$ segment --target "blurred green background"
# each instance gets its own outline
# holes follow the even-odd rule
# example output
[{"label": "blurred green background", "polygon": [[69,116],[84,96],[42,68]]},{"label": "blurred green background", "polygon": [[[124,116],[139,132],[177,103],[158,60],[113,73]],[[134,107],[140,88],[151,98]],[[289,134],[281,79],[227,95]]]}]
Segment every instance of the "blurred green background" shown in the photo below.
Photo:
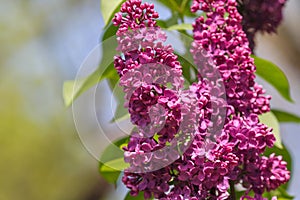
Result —
[{"label": "blurred green background", "polygon": [[[98,174],[97,161],[85,150],[78,137],[73,122],[71,110],[64,107],[61,93],[63,81],[69,79],[73,79],[81,63],[89,52],[99,41],[103,25],[100,10],[100,0],[54,0],[50,1],[42,0],[0,0],[0,129],[0,200],[82,200],[119,199],[115,197],[107,197],[107,193],[113,193],[113,188],[105,183]],[[296,104],[286,103],[276,92],[273,88],[266,85],[267,91],[274,96],[272,103],[273,107],[283,109],[300,115],[300,95],[299,91],[300,79],[300,64],[299,16],[298,11],[300,7],[298,0],[289,0],[285,13],[286,20],[280,28],[278,36],[258,36],[259,44],[257,50],[258,55],[273,61],[280,66],[290,79],[292,94]],[[300,148],[298,144],[300,124],[284,124],[282,128],[283,139],[294,158],[294,172],[290,192],[300,198],[298,187],[300,183]]]},{"label": "blurred green background", "polygon": [[[0,98],[0,200],[37,200],[41,199],[50,200],[91,200],[102,199],[107,187],[98,174],[97,161],[91,157],[83,147],[75,130],[72,118],[71,110],[64,107],[61,95],[62,84],[65,79],[73,77],[80,63],[93,45],[97,44],[100,33],[100,17],[98,2],[94,1],[78,1],[70,0],[48,1],[15,0],[11,1],[1,0],[0,7]],[[87,26],[97,21],[99,22],[93,29],[96,34],[93,41],[89,41],[85,44],[79,42],[81,37],[88,37],[88,33],[91,29]],[[91,14],[86,14],[91,11],[97,14],[92,21],[87,22]],[[74,61],[74,57],[79,59]]]}]

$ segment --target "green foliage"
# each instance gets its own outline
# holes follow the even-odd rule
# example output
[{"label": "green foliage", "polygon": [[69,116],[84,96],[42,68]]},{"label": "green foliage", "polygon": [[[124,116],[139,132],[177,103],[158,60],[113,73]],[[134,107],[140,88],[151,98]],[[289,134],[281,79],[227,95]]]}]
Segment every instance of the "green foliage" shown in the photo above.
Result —
[{"label": "green foliage", "polygon": [[268,126],[273,128],[273,131],[272,131],[275,136],[276,139],[275,146],[281,148],[281,149],[283,148],[280,134],[280,130],[279,123],[276,117],[272,112],[269,112],[259,116],[259,118],[260,122]]},{"label": "green foliage", "polygon": [[117,27],[112,24],[110,24],[105,30],[103,34],[102,39],[101,41],[103,42],[113,36],[117,34],[116,33],[118,29]]},{"label": "green foliage", "polygon": [[[52,88],[56,90],[59,86],[55,84],[55,79],[50,74],[38,85],[27,86],[24,90],[24,84],[15,84],[16,79],[23,83],[29,83],[36,78],[34,75],[28,76],[27,75],[21,76],[14,72],[10,73],[1,71],[1,79],[0,94],[2,98],[0,106],[0,144],[1,148],[0,155],[1,160],[0,171],[0,200],[35,200],[39,199],[48,200],[79,200],[86,199],[91,193],[94,188],[104,194],[105,185],[100,181],[94,166],[94,161],[82,147],[74,129],[73,124],[70,118],[70,113],[65,110],[58,100],[61,94],[55,93],[54,96],[43,95],[51,92]],[[40,105],[34,107],[32,101],[32,97],[37,94],[39,95],[39,102],[43,102],[44,113],[39,111]],[[48,102],[53,102],[53,105],[49,105]],[[42,89],[46,93],[41,93]]]},{"label": "green foliage", "polygon": [[102,57],[99,66],[93,73],[86,77],[78,80],[70,81],[65,81],[63,88],[63,95],[64,101],[66,106],[70,106],[76,98],[77,98],[83,93],[98,83],[106,79],[110,79],[110,82],[114,84],[118,82],[118,74],[117,74],[113,64],[113,58],[116,53],[117,42],[115,37],[111,37],[115,35],[117,28],[110,24],[106,29],[103,35],[102,40]]},{"label": "green foliage", "polygon": [[110,183],[114,183],[115,185],[117,181],[122,169],[124,169],[128,167],[128,166],[124,161],[124,153],[122,149],[121,150],[122,146],[128,143],[129,137],[125,137],[123,138],[118,140],[109,145],[102,154],[100,158],[99,169],[99,171],[103,178],[109,182]]},{"label": "green foliage", "polygon": [[119,85],[115,85],[113,92],[115,98],[117,102],[117,107],[115,111],[113,119],[112,118],[111,122],[116,122],[124,120],[129,118],[130,116],[128,110],[124,108],[124,101],[125,103],[124,97],[125,95],[122,89]]},{"label": "green foliage", "polygon": [[293,200],[294,198],[294,197],[288,194],[286,190],[283,186],[280,186],[279,188],[273,191],[267,192],[263,194],[265,195],[263,195],[265,198],[272,199],[272,197],[276,196],[278,200]]},{"label": "green foliage", "polygon": [[101,0],[101,11],[105,25],[105,26],[109,24],[112,19],[114,15],[119,9],[120,5],[124,2],[126,1],[124,0]]},{"label": "green foliage", "polygon": [[157,1],[163,5],[173,13],[174,14],[172,15],[177,14],[182,20],[184,16],[189,17],[196,17],[196,14],[192,13],[190,10],[190,5],[191,1],[187,0],[159,0]]},{"label": "green foliage", "polygon": [[188,24],[182,23],[183,24],[179,24],[173,25],[167,28],[167,30],[193,30],[192,24]]},{"label": "green foliage", "polygon": [[63,95],[64,101],[66,106],[70,106],[76,98],[77,98],[83,93],[98,83],[106,78],[113,76],[113,72],[109,66],[102,74],[102,69],[100,68],[93,72],[92,74],[85,78],[77,80],[71,81],[66,81],[63,86]]},{"label": "green foliage", "polygon": [[175,2],[177,1],[171,0],[158,0],[158,2],[159,2],[165,6],[165,7],[169,9],[173,12],[178,12],[179,10],[179,5],[180,7],[179,3]]},{"label": "green foliage", "polygon": [[244,194],[245,196],[245,191],[237,191],[235,192],[236,198],[237,200],[240,199]]},{"label": "green foliage", "polygon": [[298,116],[284,111],[273,109],[272,111],[277,118],[279,122],[284,123],[300,123],[300,117]]},{"label": "green foliage", "polygon": [[288,80],[285,75],[284,73],[278,66],[271,62],[267,60],[254,56],[252,56],[254,59],[257,69],[256,73],[265,80],[269,83],[287,100],[291,102],[293,102],[293,101],[290,94],[290,86]]},{"label": "green foliage", "polygon": [[63,95],[64,101],[66,106],[70,106],[76,98],[80,96],[80,95],[91,87],[95,84],[101,80],[97,72],[95,72],[86,78],[76,81],[68,81],[64,82],[63,89]]},{"label": "green foliage", "polygon": [[192,58],[189,58],[188,55],[183,56],[178,53],[174,53],[177,55],[178,59],[178,60],[181,64],[184,78],[185,78],[185,81],[187,81],[189,85],[193,83],[195,80],[196,76],[193,76],[193,74],[196,75],[197,73],[197,68],[193,65],[195,64],[191,63]]},{"label": "green foliage", "polygon": [[[293,196],[289,195],[286,191],[286,189],[281,186],[277,189],[269,192],[265,192],[263,195],[263,197],[268,199],[271,200],[272,198],[272,197],[276,196],[278,200],[293,200],[294,198]],[[243,196],[244,196],[246,191],[237,191],[236,194],[236,199],[240,199],[242,195]],[[252,191],[250,191],[247,196],[255,197],[254,196],[254,192]]]}]

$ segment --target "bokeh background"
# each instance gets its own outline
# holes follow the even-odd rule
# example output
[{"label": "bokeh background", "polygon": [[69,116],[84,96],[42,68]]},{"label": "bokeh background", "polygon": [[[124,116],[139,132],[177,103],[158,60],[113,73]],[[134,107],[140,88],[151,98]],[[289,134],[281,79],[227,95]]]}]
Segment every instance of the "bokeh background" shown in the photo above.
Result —
[{"label": "bokeh background", "polygon": [[[121,199],[115,192],[114,187],[106,184],[98,174],[98,162],[87,151],[81,143],[76,131],[72,117],[72,110],[64,107],[62,96],[62,85],[64,80],[73,79],[82,62],[92,48],[98,44],[102,33],[103,23],[100,11],[100,0],[54,0],[50,1],[42,0],[0,0],[0,148],[0,200],[49,200],[84,200]],[[283,100],[272,87],[260,80],[265,86],[269,94],[273,94],[272,107],[285,110],[300,115],[300,39],[298,35],[300,30],[299,0],[288,0],[284,14],[285,20],[280,27],[277,35],[259,35],[258,40],[257,54],[262,57],[271,60],[282,68],[290,80],[294,105]],[[296,199],[300,200],[300,132],[300,124],[282,124],[281,128],[283,140],[293,157],[293,164],[294,172],[291,182],[290,193],[296,195]],[[107,101],[108,91],[104,84],[102,88],[102,102]],[[164,11],[161,6],[159,12]]]}]

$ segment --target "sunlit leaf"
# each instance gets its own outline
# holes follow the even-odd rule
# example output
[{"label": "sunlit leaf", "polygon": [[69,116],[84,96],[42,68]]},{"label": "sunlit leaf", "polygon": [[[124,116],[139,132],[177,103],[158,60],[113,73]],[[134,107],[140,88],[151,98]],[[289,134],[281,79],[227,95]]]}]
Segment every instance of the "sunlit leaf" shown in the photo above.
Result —
[{"label": "sunlit leaf", "polygon": [[180,7],[179,3],[178,3],[173,0],[169,1],[171,0],[158,0],[158,2],[162,4],[167,8],[171,10],[173,12],[178,11],[179,9],[179,5]]},{"label": "sunlit leaf", "polygon": [[236,199],[240,199],[241,197],[245,195],[245,191],[236,191],[235,193]]},{"label": "sunlit leaf", "polygon": [[[118,75],[116,70],[115,69],[111,71],[112,75],[113,76],[107,77],[108,85],[109,85],[112,92],[117,105],[113,118],[110,121],[111,123],[121,121],[129,118],[130,116],[128,111],[129,110],[124,107],[125,98],[125,94],[123,91],[122,87],[119,86],[119,75]],[[111,65],[112,65],[113,68],[113,62]]]},{"label": "sunlit leaf", "polygon": [[116,170],[107,166],[108,165],[102,165],[99,167],[99,171],[100,173],[102,178],[103,178],[109,183],[111,183],[116,184],[119,177],[121,173],[121,171]]},{"label": "sunlit leaf", "polygon": [[155,20],[157,21],[157,25],[162,28],[167,28],[168,26],[167,27],[167,22],[163,20]]},{"label": "sunlit leaf", "polygon": [[280,147],[278,148],[283,148],[281,139],[279,123],[276,117],[272,112],[268,112],[268,113],[263,114],[259,116],[260,122],[268,126],[269,127],[273,128],[273,131],[272,131],[276,139],[275,146]]},{"label": "sunlit leaf", "polygon": [[189,60],[193,59],[191,58],[186,58],[185,56],[181,56],[180,54],[176,52],[175,54],[176,54],[178,58],[177,58],[180,63],[182,67],[183,73],[183,75],[186,81],[188,81],[189,84],[193,83],[195,81],[194,78],[196,78],[192,76],[192,71],[195,74],[197,74],[197,69]]},{"label": "sunlit leaf", "polygon": [[178,15],[177,17],[178,13],[174,13],[170,18],[165,21],[168,28],[169,27],[175,25],[178,23]]},{"label": "sunlit leaf", "polygon": [[111,123],[116,122],[122,121],[127,119],[130,118],[130,114],[129,114],[127,109],[125,109],[122,103],[119,103],[116,109],[113,119],[110,121]]},{"label": "sunlit leaf", "polygon": [[100,70],[97,70],[87,77],[82,79],[72,81],[68,81],[64,82],[63,89],[63,95],[64,101],[66,106],[70,106],[76,98],[80,96],[81,94],[89,89],[96,84],[101,81],[105,78],[111,75],[109,71],[105,71],[101,76],[101,72],[98,71]]},{"label": "sunlit leaf", "polygon": [[279,122],[284,123],[300,123],[300,117],[291,113],[285,112],[286,111],[277,110],[273,109],[272,111],[277,118]]},{"label": "sunlit leaf", "polygon": [[[264,197],[271,200],[272,198],[272,197],[276,196],[278,200],[290,200],[294,199],[294,197],[288,194],[285,187],[283,186],[281,186],[275,190],[269,192],[265,192],[263,195],[263,197]],[[246,191],[236,191],[236,199],[239,199],[242,198],[240,197],[245,195]],[[248,193],[247,196],[255,197],[255,193],[251,190],[250,192],[246,192]]]},{"label": "sunlit leaf", "polygon": [[78,98],[81,94],[89,89],[98,83],[107,78],[111,78],[116,79],[118,76],[114,68],[113,62],[113,58],[117,52],[116,50],[117,44],[116,38],[111,36],[115,35],[117,29],[111,24],[105,31],[103,35],[101,46],[102,50],[102,57],[98,69],[88,76],[84,78],[75,81],[65,81],[63,88],[63,95],[64,101],[66,106],[70,106],[76,98]]},{"label": "sunlit leaf", "polygon": [[111,20],[116,12],[118,11],[120,6],[126,0],[101,0],[101,11],[105,25],[108,25]]},{"label": "sunlit leaf", "polygon": [[129,118],[130,116],[128,110],[129,109],[124,108],[125,96],[125,95],[121,87],[117,85],[115,85],[113,89],[113,93],[116,101],[117,103],[117,107],[115,111],[113,119],[112,118],[111,122],[115,122],[124,120]]},{"label": "sunlit leaf", "polygon": [[64,82],[63,89],[63,95],[64,101],[66,106],[70,106],[76,98],[78,98],[81,94],[89,89],[104,79],[109,77],[113,75],[112,69],[108,67],[102,74],[102,72],[101,68],[98,69],[92,73],[92,74],[85,78],[77,80]]},{"label": "sunlit leaf", "polygon": [[272,199],[272,197],[276,196],[278,200],[293,200],[294,198],[293,196],[289,195],[284,187],[281,186],[275,190],[268,192],[264,193],[263,197],[267,198],[268,199]]},{"label": "sunlit leaf", "polygon": [[113,36],[115,36],[118,29],[118,27],[117,27],[112,24],[110,25],[106,28],[102,37],[102,41],[101,39],[102,42],[108,39]]},{"label": "sunlit leaf", "polygon": [[121,148],[122,146],[127,144],[129,139],[129,137],[125,137],[116,141],[107,147],[102,154],[100,158],[99,169],[99,171],[102,177],[110,183],[112,183],[116,184],[116,183],[121,172],[120,168],[121,169],[125,169],[129,166],[124,162],[124,153],[122,149]]},{"label": "sunlit leaf", "polygon": [[254,56],[252,56],[254,59],[257,69],[256,73],[265,80],[269,83],[287,100],[291,102],[293,102],[293,101],[290,94],[290,86],[287,78],[284,73],[278,66],[271,62],[267,60]]},{"label": "sunlit leaf", "polygon": [[193,30],[192,24],[188,24],[182,23],[183,24],[179,24],[173,25],[167,28],[167,30]]}]

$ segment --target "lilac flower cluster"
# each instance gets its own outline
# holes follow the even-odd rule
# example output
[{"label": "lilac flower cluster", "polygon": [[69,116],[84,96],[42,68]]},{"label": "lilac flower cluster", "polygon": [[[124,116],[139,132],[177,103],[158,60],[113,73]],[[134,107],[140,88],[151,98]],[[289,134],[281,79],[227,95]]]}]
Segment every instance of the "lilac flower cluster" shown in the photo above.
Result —
[{"label": "lilac flower cluster", "polygon": [[215,71],[220,73],[223,79],[226,91],[228,103],[234,107],[239,112],[241,112],[246,115],[250,113],[255,113],[260,114],[270,111],[269,101],[271,97],[269,96],[263,96],[265,92],[261,87],[255,83],[255,75],[254,73],[256,69],[253,59],[250,57],[251,51],[248,46],[249,44],[246,36],[242,29],[241,23],[242,19],[241,15],[238,13],[235,1],[226,1],[222,0],[210,1],[201,0],[193,2],[192,11],[201,10],[206,13],[207,18],[205,20],[204,16],[199,17],[193,25],[194,27],[194,41],[192,51],[196,65],[199,67],[199,77],[203,74],[208,74],[207,70],[209,70],[202,61],[206,59],[198,59],[201,58],[210,58],[216,67]]},{"label": "lilac flower cluster", "polygon": [[[120,55],[114,57],[114,65],[120,76],[120,83],[125,93],[125,106],[129,111],[132,123],[138,127],[132,133],[128,144],[125,148],[124,159],[131,166],[124,171],[123,182],[130,190],[131,195],[135,196],[144,191],[144,199],[154,198],[164,200],[170,200],[231,199],[230,188],[237,184],[241,184],[245,189],[245,194],[241,199],[263,199],[262,194],[266,191],[274,190],[289,180],[291,174],[287,169],[287,163],[283,161],[281,156],[277,156],[273,154],[269,157],[262,156],[266,148],[273,147],[275,140],[272,129],[259,122],[258,115],[270,111],[269,102],[271,96],[265,96],[263,88],[255,83],[255,69],[248,41],[241,24],[242,18],[237,9],[237,4],[235,0],[193,0],[192,11],[202,10],[208,16],[198,18],[194,25],[194,40],[191,50],[194,56],[195,62],[199,68],[199,81],[191,85],[188,90],[182,91],[183,85],[182,69],[171,46],[164,46],[166,35],[157,26],[155,21],[158,17],[152,4],[144,3],[139,0],[129,0],[121,6],[121,12],[117,13],[113,20],[113,24],[120,27],[117,33]],[[224,83],[227,102],[222,101],[220,97],[222,93],[217,86],[220,81]],[[254,191],[255,197],[248,197],[249,191]],[[217,73],[221,74],[219,78],[213,78]],[[226,109],[223,117],[221,107]],[[222,127],[218,131],[215,127]],[[226,121],[223,124],[221,118]]]},{"label": "lilac flower cluster", "polygon": [[[206,14],[206,18],[200,16],[194,24],[194,41],[192,51],[195,62],[199,68],[199,77],[203,79],[202,73],[207,73],[207,68],[203,62],[198,62],[199,57],[210,58],[223,78],[227,96],[227,101],[233,110],[227,119],[221,135],[217,140],[217,144],[215,148],[217,155],[219,150],[230,149],[225,155],[233,154],[238,159],[238,163],[230,173],[223,176],[228,178],[232,184],[241,183],[248,191],[253,190],[256,195],[256,199],[262,198],[263,191],[269,191],[275,189],[289,180],[289,173],[286,167],[286,163],[281,162],[281,156],[274,159],[274,154],[270,158],[260,157],[267,147],[273,147],[275,140],[272,130],[259,122],[257,114],[261,114],[270,111],[269,101],[271,96],[263,96],[265,92],[261,87],[255,83],[255,68],[253,60],[250,56],[251,52],[247,38],[242,28],[242,16],[238,13],[236,0],[218,0],[214,1],[204,0],[194,0],[192,7],[192,11],[202,10]],[[272,177],[274,185],[272,187],[269,180]],[[266,168],[266,162],[274,164]],[[229,162],[232,157],[224,159]],[[264,173],[264,169],[268,169],[268,173]],[[278,159],[280,161],[271,162]],[[279,173],[275,172],[277,168]],[[220,194],[223,191],[219,190]]]},{"label": "lilac flower cluster", "polygon": [[[124,3],[121,7],[120,12],[116,14],[113,20],[114,25],[119,26],[118,34],[122,33],[127,33],[129,28],[133,30],[136,30],[141,28],[150,27],[155,27],[157,22],[153,19],[155,19],[159,17],[158,13],[154,11],[154,6],[153,4],[145,3],[144,4],[139,0],[132,0]],[[122,15],[126,13],[125,17]]]},{"label": "lilac flower cluster", "polygon": [[[132,166],[127,171],[141,172],[150,171],[164,167],[179,158],[179,150],[184,152],[198,128],[198,117],[201,114],[200,109],[205,107],[208,101],[205,96],[206,90],[203,84],[196,84],[192,86],[186,91],[180,91],[183,87],[183,79],[181,66],[171,46],[165,46],[163,43],[166,38],[165,34],[160,28],[156,26],[153,20],[157,15],[153,8],[153,4],[143,3],[138,0],[133,0],[125,2],[122,6],[121,12],[116,14],[113,20],[115,25],[121,25],[117,33],[118,38],[118,49],[122,54],[114,57],[114,64],[120,76],[120,86],[122,86],[125,93],[125,106],[129,111],[132,123],[137,126],[138,130],[133,132],[129,143],[125,150],[125,160]],[[166,86],[171,85],[170,89]],[[201,115],[204,120],[205,116]]]},{"label": "lilac flower cluster", "polygon": [[275,33],[277,28],[281,22],[283,17],[282,11],[285,4],[287,0],[238,0],[238,9],[243,17],[242,26],[243,24],[243,29],[247,35],[250,45],[251,49],[253,50],[255,46],[254,39],[256,33],[260,31],[260,32]]}]

